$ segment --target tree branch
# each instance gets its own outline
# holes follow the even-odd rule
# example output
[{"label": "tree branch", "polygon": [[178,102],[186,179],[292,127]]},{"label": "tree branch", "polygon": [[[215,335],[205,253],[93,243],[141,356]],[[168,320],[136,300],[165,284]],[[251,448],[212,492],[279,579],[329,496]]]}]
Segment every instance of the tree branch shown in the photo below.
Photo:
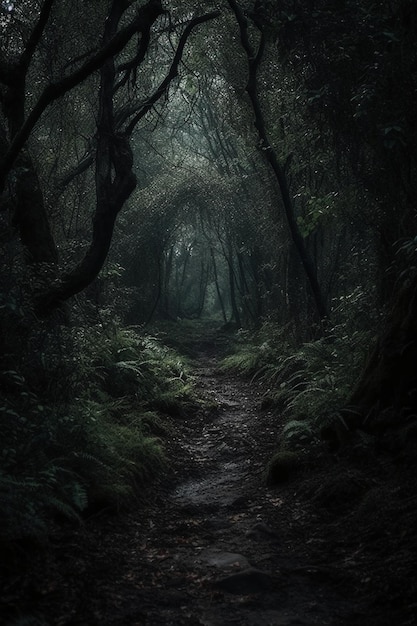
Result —
[{"label": "tree branch", "polygon": [[131,72],[133,71],[134,75],[134,81],[136,81],[136,71],[138,66],[142,63],[144,59],[149,46],[150,40],[150,31],[146,32],[148,33],[143,33],[138,43],[137,52],[133,59],[123,64],[118,68],[118,72],[124,72],[124,75],[116,85],[113,91],[117,92],[128,80]]},{"label": "tree branch", "polygon": [[198,25],[220,16],[221,12],[219,11],[214,11],[191,20],[185,29],[180,38],[176,52],[169,71],[165,78],[153,94],[148,99],[141,109],[126,127],[125,132],[128,136],[132,133],[136,125],[146,114],[148,112],[167,90],[172,81],[178,74],[178,69],[183,53],[185,45],[193,29]]},{"label": "tree branch", "polygon": [[28,41],[24,51],[19,60],[19,67],[26,71],[30,63],[36,48],[41,38],[49,18],[51,10],[55,0],[45,0],[42,6],[37,24],[35,26]]},{"label": "tree branch", "polygon": [[[220,15],[220,11],[216,11],[196,18],[189,23],[181,36],[177,51],[175,55],[168,74],[156,90],[146,101],[142,101],[138,103],[128,104],[115,113],[114,118],[116,129],[126,135],[130,136],[139,120],[143,118],[148,112],[164,94],[172,81],[178,75],[178,68],[186,42],[194,27],[201,23],[214,19]],[[60,182],[60,187],[63,188],[72,180],[91,166],[94,161],[93,153],[89,151],[72,171],[68,172]],[[140,50],[134,60],[143,60],[146,51],[143,46],[147,40],[143,36],[139,45]],[[126,70],[131,71],[133,68],[133,60],[119,67],[118,70]],[[123,124],[131,115],[137,113],[133,119],[124,131],[120,130]],[[115,86],[115,91],[127,81],[124,79]]]},{"label": "tree branch", "polygon": [[257,52],[255,52],[249,40],[247,22],[241,8],[235,0],[228,0],[230,6],[236,17],[239,27],[241,43],[247,55],[249,74],[246,90],[250,99],[254,116],[254,124],[258,132],[261,150],[274,172],[281,194],[282,201],[291,236],[310,285],[320,320],[328,319],[327,307],[318,281],[316,267],[308,251],[298,225],[284,167],[280,163],[274,149],[271,144],[267,133],[265,120],[258,94],[257,81],[257,72],[262,59],[265,44],[263,34],[258,24],[256,25],[261,34],[261,39]]},{"label": "tree branch", "polygon": [[164,11],[161,4],[161,0],[150,0],[147,4],[139,9],[136,17],[132,22],[114,35],[111,40],[100,49],[95,56],[84,63],[80,68],[61,80],[46,87],[21,128],[16,134],[0,166],[0,191],[3,189],[6,177],[19,153],[24,146],[34,127],[47,107],[53,102],[82,82],[101,67],[106,60],[120,52],[136,32],[147,33],[155,21]]}]

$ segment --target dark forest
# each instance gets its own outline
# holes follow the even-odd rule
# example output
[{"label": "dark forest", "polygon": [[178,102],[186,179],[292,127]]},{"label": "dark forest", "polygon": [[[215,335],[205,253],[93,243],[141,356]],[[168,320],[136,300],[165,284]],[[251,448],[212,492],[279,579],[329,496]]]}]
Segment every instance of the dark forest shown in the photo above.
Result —
[{"label": "dark forest", "polygon": [[417,619],[417,12],[414,0],[0,0],[0,622],[8,626],[227,626],[412,626]]}]

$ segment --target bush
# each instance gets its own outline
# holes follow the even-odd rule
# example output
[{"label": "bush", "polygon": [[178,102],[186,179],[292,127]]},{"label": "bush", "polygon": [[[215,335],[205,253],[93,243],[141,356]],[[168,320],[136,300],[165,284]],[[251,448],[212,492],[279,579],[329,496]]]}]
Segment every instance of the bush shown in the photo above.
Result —
[{"label": "bush", "polygon": [[363,365],[371,334],[357,331],[349,336],[341,329],[333,329],[331,333],[316,341],[304,344],[291,355],[281,359],[276,363],[268,364],[256,376],[268,386],[267,395],[276,405],[284,408],[284,414],[291,419],[303,420],[307,419],[315,425],[322,426],[332,414],[342,406],[350,393]]},{"label": "bush", "polygon": [[[24,539],[43,541],[51,531],[56,520],[64,518],[81,522],[83,511],[90,507],[119,507],[129,505],[140,496],[147,483],[165,467],[162,439],[171,428],[168,422],[156,409],[177,412],[193,403],[192,383],[181,360],[175,352],[165,347],[155,338],[142,335],[135,329],[104,328],[96,327],[66,329],[66,345],[73,348],[62,353],[53,378],[48,368],[49,385],[41,396],[18,370],[5,370],[0,375],[0,423],[2,434],[2,448],[0,452],[0,504],[3,520],[0,532],[0,543],[4,545]],[[47,369],[52,361],[48,353],[41,358]],[[54,359],[59,351],[53,346]]]},{"label": "bush", "polygon": [[184,360],[173,350],[154,337],[140,333],[139,329],[132,327],[124,329],[111,328],[106,331],[100,326],[87,329],[81,327],[75,331],[74,352],[76,356],[72,356],[75,368],[79,374],[77,384],[82,394],[86,393],[86,385],[90,386],[90,397],[96,398],[104,393],[114,398],[122,398],[128,396],[135,401],[135,405],[145,409],[159,408],[174,411],[194,402],[192,380],[188,374]]},{"label": "bush", "polygon": [[332,415],[344,405],[362,369],[371,339],[371,332],[362,330],[348,331],[349,325],[347,322],[329,330],[322,338],[298,346],[291,339],[290,328],[279,328],[270,323],[265,324],[252,338],[245,337],[245,341],[237,345],[236,352],[222,361],[222,369],[236,371],[241,374],[250,376],[261,384],[264,390],[263,406],[277,411],[288,421],[282,430],[283,440],[295,448],[302,448],[318,438],[319,431],[328,422]]}]

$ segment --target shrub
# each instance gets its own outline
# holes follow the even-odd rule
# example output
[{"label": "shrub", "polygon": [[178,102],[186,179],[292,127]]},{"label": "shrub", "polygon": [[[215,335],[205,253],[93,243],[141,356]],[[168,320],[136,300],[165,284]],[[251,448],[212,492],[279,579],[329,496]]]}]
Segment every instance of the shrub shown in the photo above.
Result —
[{"label": "shrub", "polygon": [[[53,378],[48,368],[49,384],[42,394],[35,392],[33,385],[17,369],[0,372],[0,425],[2,432],[2,448],[0,452],[0,504],[3,520],[0,532],[0,541],[3,545],[26,538],[42,541],[50,532],[57,517],[81,522],[83,512],[89,507],[105,506],[118,507],[127,505],[140,496],[146,484],[165,467],[162,437],[172,428],[156,409],[164,409],[174,412],[193,403],[192,383],[183,362],[174,351],[167,348],[155,338],[142,335],[135,329],[104,328],[95,327],[66,330],[66,345],[73,348],[62,353]],[[42,361],[49,365],[52,361],[46,353]],[[58,353],[55,344],[53,348],[54,360]],[[59,392],[66,385],[65,395]]]},{"label": "shrub", "polygon": [[[267,386],[266,393],[275,405],[283,408],[284,415],[291,420],[308,421],[309,425],[318,428],[322,427],[333,414],[345,403],[362,368],[370,339],[370,333],[357,331],[349,336],[341,329],[333,329],[332,333],[316,341],[304,344],[291,355],[284,358],[278,362],[267,366],[257,375]],[[291,437],[296,431],[288,425],[285,433]],[[308,426],[304,434],[307,436]]]},{"label": "shrub", "polygon": [[248,375],[260,383],[264,390],[263,406],[274,409],[287,420],[282,432],[283,440],[295,448],[302,448],[318,438],[319,430],[346,401],[362,368],[371,338],[371,333],[365,330],[348,332],[349,324],[346,322],[330,330],[321,338],[298,346],[291,339],[290,328],[279,328],[270,323],[265,324],[251,339],[245,336],[245,341],[237,345],[235,353],[222,361],[222,369],[236,371],[241,374]]}]

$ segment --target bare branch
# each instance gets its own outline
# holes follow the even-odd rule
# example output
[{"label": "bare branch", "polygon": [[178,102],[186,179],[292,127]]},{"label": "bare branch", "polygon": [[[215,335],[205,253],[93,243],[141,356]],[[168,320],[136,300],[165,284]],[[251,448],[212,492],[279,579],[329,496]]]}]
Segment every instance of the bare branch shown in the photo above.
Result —
[{"label": "bare branch", "polygon": [[[178,68],[186,42],[193,29],[197,25],[215,18],[219,16],[221,12],[217,11],[196,18],[189,22],[182,35],[170,69],[166,77],[154,93],[147,100],[136,103],[127,104],[116,112],[114,118],[117,130],[129,136],[133,131],[136,125],[152,108],[156,103],[166,92],[171,82],[178,75]],[[94,163],[93,153],[89,151],[72,171],[65,175],[60,184],[61,188],[65,187],[71,180],[83,172]],[[138,62],[143,60],[146,50],[146,38],[142,37],[139,47],[139,51],[134,60]],[[127,127],[125,131],[121,130],[122,125],[129,117],[136,113],[136,115]],[[129,70],[133,69],[133,60],[120,67],[117,69]],[[115,91],[125,83],[127,79],[126,77],[116,85]]]}]

